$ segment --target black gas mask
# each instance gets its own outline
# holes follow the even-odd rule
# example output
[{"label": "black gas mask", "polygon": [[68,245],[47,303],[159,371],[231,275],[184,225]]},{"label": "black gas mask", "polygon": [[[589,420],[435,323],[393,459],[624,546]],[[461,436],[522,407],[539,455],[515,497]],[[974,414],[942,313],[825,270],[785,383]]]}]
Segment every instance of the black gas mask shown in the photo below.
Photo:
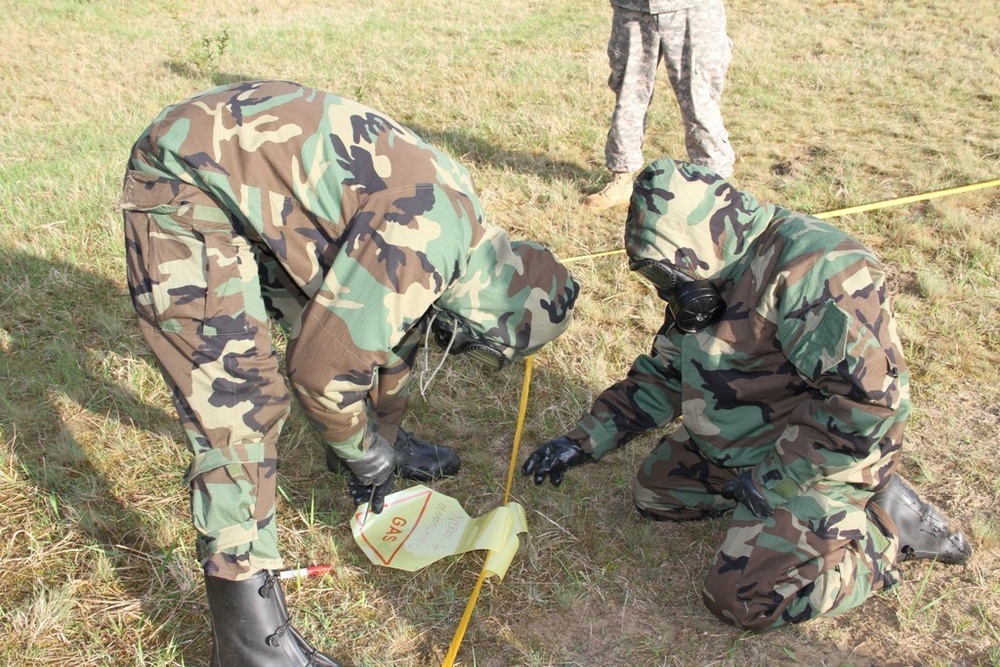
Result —
[{"label": "black gas mask", "polygon": [[430,314],[429,326],[434,339],[441,348],[451,354],[467,354],[472,358],[482,363],[492,370],[500,371],[507,360],[504,351],[504,347],[488,340],[472,330],[464,319],[448,311],[435,308]]},{"label": "black gas mask", "polygon": [[694,333],[705,329],[717,323],[725,312],[726,304],[718,290],[712,283],[706,280],[693,280],[675,270],[661,260],[649,259],[638,259],[630,262],[629,269],[653,287],[661,298],[666,302],[673,317],[675,326],[684,333]]}]

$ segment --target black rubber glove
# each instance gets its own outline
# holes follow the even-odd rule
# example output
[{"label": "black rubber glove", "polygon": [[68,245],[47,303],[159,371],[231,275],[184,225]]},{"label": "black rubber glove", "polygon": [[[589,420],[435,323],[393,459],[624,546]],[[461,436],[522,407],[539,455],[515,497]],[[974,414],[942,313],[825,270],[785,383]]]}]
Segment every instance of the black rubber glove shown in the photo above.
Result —
[{"label": "black rubber glove", "polygon": [[774,512],[767,500],[754,483],[751,470],[746,470],[737,477],[726,483],[721,490],[721,497],[728,499],[735,500],[748,508],[755,517],[764,518],[771,516]]},{"label": "black rubber glove", "polygon": [[381,513],[386,496],[392,491],[396,461],[395,448],[381,436],[368,430],[365,435],[368,445],[367,450],[361,458],[344,461],[352,473],[348,481],[348,489],[356,506],[371,501],[370,510],[376,514]]},{"label": "black rubber glove", "polygon": [[356,475],[352,474],[348,480],[348,490],[356,507],[370,501],[370,511],[376,514],[380,514],[384,508],[384,503],[386,496],[392,492],[394,481],[394,476],[390,475],[387,479],[380,484],[372,485],[365,485],[358,479]]},{"label": "black rubber glove", "polygon": [[584,452],[578,444],[565,436],[548,441],[539,446],[528,458],[522,466],[522,474],[527,475],[534,473],[534,480],[536,484],[541,484],[548,475],[552,484],[556,486],[560,485],[565,471],[570,467],[594,460],[589,453]]}]

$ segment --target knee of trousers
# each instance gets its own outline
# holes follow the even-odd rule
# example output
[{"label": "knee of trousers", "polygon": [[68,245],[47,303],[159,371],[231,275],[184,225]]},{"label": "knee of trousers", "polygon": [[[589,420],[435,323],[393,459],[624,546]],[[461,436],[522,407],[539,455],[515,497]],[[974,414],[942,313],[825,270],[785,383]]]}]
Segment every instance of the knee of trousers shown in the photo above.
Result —
[{"label": "knee of trousers", "polygon": [[645,515],[658,519],[672,521],[686,521],[702,519],[718,515],[718,513],[703,510],[696,507],[691,507],[678,503],[667,502],[660,494],[643,486],[637,479],[633,486],[633,498],[636,508]]},{"label": "knee of trousers", "polygon": [[635,506],[639,509],[659,515],[665,516],[677,508],[675,508],[662,502],[657,494],[649,489],[641,485],[641,483],[636,479],[633,484],[633,498]]},{"label": "knee of trousers", "polygon": [[776,623],[781,617],[782,608],[775,599],[751,599],[740,597],[737,590],[731,586],[733,579],[717,580],[714,570],[706,579],[702,593],[703,602],[708,610],[722,622],[744,630],[759,632],[776,628]]}]

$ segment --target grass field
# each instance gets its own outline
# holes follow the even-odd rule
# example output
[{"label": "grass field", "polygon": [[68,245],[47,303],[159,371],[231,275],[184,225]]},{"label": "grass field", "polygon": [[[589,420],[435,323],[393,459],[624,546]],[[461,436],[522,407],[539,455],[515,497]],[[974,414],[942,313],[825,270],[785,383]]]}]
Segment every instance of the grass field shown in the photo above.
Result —
[{"label": "grass field", "polygon": [[[187,454],[167,393],[133,323],[125,286],[121,225],[115,206],[129,146],[162,107],[216,84],[255,78],[292,79],[358,99],[395,117],[457,157],[473,171],[490,219],[518,238],[541,239],[571,264],[585,289],[572,330],[536,356],[521,452],[567,429],[602,388],[623,375],[659,323],[659,305],[626,271],[621,255],[586,257],[621,247],[623,210],[594,213],[578,206],[581,193],[602,180],[603,142],[611,109],[605,49],[611,11],[604,0],[457,2],[450,0],[215,0],[144,3],[121,0],[0,0],[0,428],[0,665],[206,665],[211,636],[182,480]],[[457,658],[463,667],[725,665],[1000,665],[1000,223],[1000,187],[832,219],[876,250],[891,269],[900,328],[912,374],[914,407],[901,467],[921,493],[961,523],[977,549],[968,566],[905,563],[901,585],[847,614],[763,635],[746,635],[718,622],[700,605],[700,584],[726,526],[725,520],[672,525],[642,522],[630,508],[633,472],[654,441],[652,435],[571,474],[558,491],[516,478],[511,496],[528,510],[529,530],[505,579],[487,581]],[[810,213],[1000,179],[1000,21],[995,0],[733,0],[726,3],[735,49],[723,108],[738,158],[733,182],[763,199]],[[482,563],[481,553],[446,559],[414,574],[374,567],[354,545],[347,522],[352,509],[343,479],[326,471],[318,440],[296,409],[282,437],[280,537],[288,566],[335,562],[337,575],[294,582],[286,588],[297,626],[330,654],[361,665],[415,667],[442,663]],[[474,517],[501,503],[516,420],[523,364],[486,378],[461,358],[446,365],[425,398],[415,397],[406,421],[415,432],[460,450],[464,471],[435,487],[459,500]],[[646,158],[685,157],[676,107],[664,76],[649,121]]]}]

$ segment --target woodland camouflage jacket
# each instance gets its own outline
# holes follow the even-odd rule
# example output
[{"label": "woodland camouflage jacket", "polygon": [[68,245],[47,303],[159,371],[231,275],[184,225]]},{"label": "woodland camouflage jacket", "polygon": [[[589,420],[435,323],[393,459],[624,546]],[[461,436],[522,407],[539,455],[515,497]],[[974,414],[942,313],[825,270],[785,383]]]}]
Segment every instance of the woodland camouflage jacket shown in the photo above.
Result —
[{"label": "woodland camouflage jacket", "polygon": [[887,292],[885,272],[873,253],[834,227],[815,218],[759,202],[707,169],[662,159],[645,168],[637,180],[626,225],[625,244],[630,259],[660,259],[691,279],[707,279],[719,286],[728,306],[720,323],[700,332],[686,335],[673,327],[669,310],[649,352],[636,358],[626,378],[603,391],[569,436],[598,458],[642,433],[680,419],[679,425],[706,457],[724,467],[753,467],[755,480],[774,507],[820,481],[841,482],[867,489],[877,487],[892,469],[900,448],[909,407],[908,377]]},{"label": "woodland camouflage jacket", "polygon": [[[468,170],[395,121],[359,103],[288,81],[245,82],[209,90],[164,110],[136,142],[130,159],[124,209],[152,212],[182,209],[193,219],[234,225],[236,238],[246,238],[260,264],[262,282],[282,287],[300,312],[269,299],[268,311],[290,329],[285,361],[292,387],[323,439],[347,459],[359,458],[366,447],[365,429],[371,404],[394,397],[378,396],[378,375],[408,373],[395,351],[403,343],[411,349],[420,323],[432,306],[456,313],[481,335],[505,348],[508,358],[533,352],[567,328],[579,286],[546,248],[527,241],[509,241],[505,231],[486,222]],[[142,289],[168,288],[172,295],[185,293],[179,257],[152,268],[154,284]],[[214,334],[216,324],[239,313],[200,322],[198,333]],[[157,325],[167,330],[178,325],[164,317]]]}]

